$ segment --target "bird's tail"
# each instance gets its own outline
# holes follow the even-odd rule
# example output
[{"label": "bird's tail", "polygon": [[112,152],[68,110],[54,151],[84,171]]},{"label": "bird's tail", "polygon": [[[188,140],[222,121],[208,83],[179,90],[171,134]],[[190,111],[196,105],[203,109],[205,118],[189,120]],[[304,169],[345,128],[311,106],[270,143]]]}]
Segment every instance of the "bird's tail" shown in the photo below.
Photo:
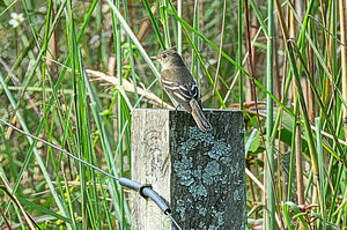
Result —
[{"label": "bird's tail", "polygon": [[192,113],[193,118],[195,121],[200,130],[204,132],[212,130],[212,126],[209,121],[208,121],[203,113],[202,109],[196,100],[194,100],[194,99],[190,101],[190,105],[192,109],[191,115]]}]

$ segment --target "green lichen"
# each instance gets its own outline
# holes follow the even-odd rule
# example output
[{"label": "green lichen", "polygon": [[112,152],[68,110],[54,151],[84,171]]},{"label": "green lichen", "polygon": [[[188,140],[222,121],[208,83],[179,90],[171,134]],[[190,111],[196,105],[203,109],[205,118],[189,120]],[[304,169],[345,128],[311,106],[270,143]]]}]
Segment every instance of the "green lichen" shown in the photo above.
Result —
[{"label": "green lichen", "polygon": [[[189,140],[194,140],[196,142],[200,142],[204,144],[206,146],[210,146],[214,141],[214,137],[211,132],[202,132],[196,127],[190,127],[189,130],[189,134],[190,138]],[[187,140],[183,140],[186,141],[188,141]]]},{"label": "green lichen", "polygon": [[224,225],[224,216],[223,218],[224,212],[216,211],[214,214],[217,220],[217,227],[220,227]]},{"label": "green lichen", "polygon": [[179,179],[179,183],[184,186],[189,186],[194,182],[194,178],[193,178],[191,173],[192,163],[192,159],[191,157],[183,156],[181,161],[178,161],[174,162],[173,166],[175,171],[177,174]]},{"label": "green lichen", "polygon": [[202,204],[198,204],[197,209],[200,215],[205,217],[207,212],[207,208],[206,208],[202,206],[200,205]]},{"label": "green lichen", "polygon": [[218,230],[218,227],[214,225],[209,225],[209,226],[208,230]]},{"label": "green lichen", "polygon": [[238,191],[240,190],[235,190],[233,194],[233,197],[235,201],[240,201],[242,199],[241,195],[244,195],[243,192]]},{"label": "green lichen", "polygon": [[220,158],[220,162],[221,162],[225,165],[230,165],[230,164],[232,160],[230,156],[225,156],[227,157],[222,157]]},{"label": "green lichen", "polygon": [[221,175],[222,171],[221,171],[219,163],[216,161],[211,161],[210,163],[209,161],[202,175],[202,179],[205,184],[210,185],[214,183],[215,179],[216,176]]},{"label": "green lichen", "polygon": [[202,222],[199,222],[199,229],[204,230],[206,230],[206,223]]},{"label": "green lichen", "polygon": [[202,166],[199,165],[196,170],[193,170],[192,174],[195,178],[200,179],[201,179],[202,175]]},{"label": "green lichen", "polygon": [[207,152],[208,156],[213,159],[218,160],[222,157],[224,158],[225,163],[228,163],[228,157],[230,163],[230,157],[229,157],[231,150],[232,150],[230,145],[226,143],[224,139],[220,139],[222,140],[214,140],[213,145],[210,151]]},{"label": "green lichen", "polygon": [[183,200],[177,200],[177,206],[175,210],[180,216],[182,221],[185,221],[185,216],[186,206],[186,202]]},{"label": "green lichen", "polygon": [[220,178],[221,185],[222,183],[224,185],[229,183],[227,182],[231,181],[229,179],[229,177],[226,173],[222,178]]},{"label": "green lichen", "polygon": [[[225,130],[218,132],[202,132],[195,126],[187,128],[174,130],[175,136],[171,139],[172,155],[172,163],[174,175],[173,181],[179,184],[178,188],[174,190],[172,203],[173,209],[177,215],[177,220],[186,226],[191,225],[194,229],[207,230],[214,230],[225,229],[225,226],[235,226],[236,222],[230,218],[236,215],[240,219],[244,218],[238,210],[243,210],[244,206],[241,202],[244,194],[243,183],[244,175],[244,167],[241,162],[244,156],[242,152],[243,148],[243,139],[238,133],[238,129],[239,121],[217,128]],[[237,225],[236,229],[244,229]],[[219,119],[224,122],[225,119],[217,118]],[[229,130],[234,130],[231,134]]]},{"label": "green lichen", "polygon": [[189,191],[192,195],[194,199],[194,200],[201,199],[203,197],[207,197],[207,191],[205,186],[204,186],[200,183],[196,183],[192,184],[189,188]]}]

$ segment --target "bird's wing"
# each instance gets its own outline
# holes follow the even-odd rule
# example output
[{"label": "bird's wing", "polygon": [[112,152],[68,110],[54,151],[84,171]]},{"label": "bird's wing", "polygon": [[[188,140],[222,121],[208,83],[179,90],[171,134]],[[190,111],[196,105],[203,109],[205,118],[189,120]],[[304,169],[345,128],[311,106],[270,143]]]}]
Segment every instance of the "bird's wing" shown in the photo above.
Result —
[{"label": "bird's wing", "polygon": [[191,100],[191,96],[189,92],[189,91],[186,90],[185,87],[176,82],[169,81],[162,78],[161,81],[162,84],[164,88],[168,90],[175,98],[177,97],[180,101],[184,102],[188,102]]},{"label": "bird's wing", "polygon": [[199,97],[199,91],[195,81],[194,81],[189,72],[187,73],[183,73],[185,69],[176,70],[169,70],[167,69],[161,73],[161,82],[164,88],[171,91],[174,95],[178,97],[182,100],[188,102],[193,98],[198,99]]}]

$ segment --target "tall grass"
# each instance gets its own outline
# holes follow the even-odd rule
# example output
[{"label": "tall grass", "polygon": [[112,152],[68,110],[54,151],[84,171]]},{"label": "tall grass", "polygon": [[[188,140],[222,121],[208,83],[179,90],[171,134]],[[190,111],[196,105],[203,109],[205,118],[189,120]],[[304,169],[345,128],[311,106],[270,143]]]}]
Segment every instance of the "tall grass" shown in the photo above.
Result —
[{"label": "tall grass", "polygon": [[[241,109],[244,113],[247,175],[247,225],[249,229],[342,229],[347,223],[346,156],[347,152],[346,117],[347,112],[346,37],[346,2],[341,0],[313,1],[272,1],[199,1],[132,1],[119,0],[89,1],[54,0],[44,1],[25,0],[21,1],[4,0],[0,5],[0,116],[23,130],[63,148],[80,158],[116,176],[131,177],[131,114],[135,108],[173,108],[178,104],[160,87],[158,66],[154,65],[149,57],[168,47],[176,46],[199,83],[204,107]],[[115,181],[41,143],[0,123],[0,226],[25,229],[34,228],[35,222],[42,229],[131,229],[130,195]],[[11,13],[24,14],[22,20]],[[9,19],[17,19],[16,25]]]}]

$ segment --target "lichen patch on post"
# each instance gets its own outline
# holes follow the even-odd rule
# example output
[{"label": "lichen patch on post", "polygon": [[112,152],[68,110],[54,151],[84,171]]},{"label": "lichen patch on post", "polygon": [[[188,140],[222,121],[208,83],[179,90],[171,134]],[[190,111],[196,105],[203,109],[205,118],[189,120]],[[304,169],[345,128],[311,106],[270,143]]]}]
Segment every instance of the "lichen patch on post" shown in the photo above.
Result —
[{"label": "lichen patch on post", "polygon": [[215,111],[205,114],[215,129],[210,132],[202,132],[198,129],[190,118],[188,114],[181,112],[176,112],[170,115],[170,123],[174,124],[170,127],[170,151],[172,167],[171,174],[171,195],[173,214],[181,224],[184,229],[244,229],[245,208],[244,171],[244,159],[242,114],[237,112],[225,111]]}]

